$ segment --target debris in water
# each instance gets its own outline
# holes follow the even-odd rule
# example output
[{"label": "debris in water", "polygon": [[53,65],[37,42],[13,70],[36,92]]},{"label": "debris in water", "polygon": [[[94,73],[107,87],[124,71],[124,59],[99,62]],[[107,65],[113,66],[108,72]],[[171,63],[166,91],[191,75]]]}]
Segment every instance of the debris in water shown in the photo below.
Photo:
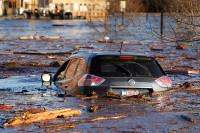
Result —
[{"label": "debris in water", "polygon": [[180,45],[176,46],[176,49],[183,50],[186,46],[187,48],[187,44],[178,44]]},{"label": "debris in water", "polygon": [[[140,113],[138,114],[124,115],[110,116],[106,116],[89,119],[86,119],[78,121],[70,122],[66,123],[52,124],[48,124],[38,125],[40,129],[41,128],[50,128],[54,127],[57,128],[52,131],[56,132],[54,131],[59,131],[68,129],[70,128],[65,128],[69,126],[69,125],[73,125],[83,123],[87,123],[99,121],[109,120],[113,120],[125,118],[137,116],[142,116],[146,114],[144,113]],[[50,130],[49,132],[51,132]]]},{"label": "debris in water", "polygon": [[45,108],[40,108],[42,107],[36,108],[31,107],[30,109],[19,110],[14,112],[16,114],[30,113],[34,114],[44,112],[48,110]]},{"label": "debris in water", "polygon": [[192,83],[190,82],[186,82],[182,85],[187,88],[188,88],[192,86]]},{"label": "debris in water", "polygon": [[60,67],[60,65],[58,61],[53,61],[55,62],[51,62],[50,65],[52,67]]},{"label": "debris in water", "polygon": [[153,47],[149,48],[153,51],[164,51],[164,49],[159,49],[155,47]]},{"label": "debris in water", "polygon": [[181,119],[182,118],[190,122],[195,123],[196,121],[196,120],[189,117],[185,115],[181,115]]},{"label": "debris in water", "polygon": [[20,36],[21,41],[22,40],[29,39],[33,39],[35,37],[31,36]]},{"label": "debris in water", "polygon": [[8,105],[0,105],[0,110],[7,110],[12,109],[12,107]]},{"label": "debris in water", "polygon": [[5,39],[4,38],[0,38],[0,41],[5,41]]},{"label": "debris in water", "polygon": [[98,106],[91,105],[87,110],[89,112],[96,112],[98,108]]},{"label": "debris in water", "polygon": [[104,39],[98,39],[98,42],[103,43],[113,43],[113,41],[109,38],[111,37],[106,37],[108,36],[104,37]]},{"label": "debris in water", "polygon": [[62,115],[67,118],[74,116],[78,116],[81,115],[81,111],[80,110],[66,109],[62,109],[60,110],[48,111],[34,114],[30,113],[24,113],[23,115],[12,118],[7,120],[3,125],[6,126],[18,126],[22,124],[26,124],[36,122],[40,122],[46,120],[54,119],[57,118],[57,117]]},{"label": "debris in water", "polygon": [[60,39],[63,37],[59,36],[20,36],[21,41],[22,40],[35,39]]}]

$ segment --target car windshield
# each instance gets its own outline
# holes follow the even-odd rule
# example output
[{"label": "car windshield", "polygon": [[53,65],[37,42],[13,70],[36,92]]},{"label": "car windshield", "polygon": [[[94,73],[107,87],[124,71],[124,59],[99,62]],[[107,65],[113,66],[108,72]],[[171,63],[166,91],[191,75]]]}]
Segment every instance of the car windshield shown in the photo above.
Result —
[{"label": "car windshield", "polygon": [[90,73],[101,77],[153,77],[158,78],[156,77],[160,77],[165,74],[164,73],[162,69],[156,61],[149,58],[138,59],[136,58],[130,58],[126,59],[122,58],[113,58],[95,57],[97,58],[93,58],[92,63],[91,61]]}]

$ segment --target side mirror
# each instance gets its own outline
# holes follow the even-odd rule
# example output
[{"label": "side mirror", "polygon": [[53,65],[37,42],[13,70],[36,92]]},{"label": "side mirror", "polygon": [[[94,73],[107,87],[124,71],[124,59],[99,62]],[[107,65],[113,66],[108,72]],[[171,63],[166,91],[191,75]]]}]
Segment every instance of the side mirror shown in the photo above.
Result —
[{"label": "side mirror", "polygon": [[45,86],[50,86],[51,84],[52,78],[51,74],[47,73],[45,73],[41,75],[42,85]]}]

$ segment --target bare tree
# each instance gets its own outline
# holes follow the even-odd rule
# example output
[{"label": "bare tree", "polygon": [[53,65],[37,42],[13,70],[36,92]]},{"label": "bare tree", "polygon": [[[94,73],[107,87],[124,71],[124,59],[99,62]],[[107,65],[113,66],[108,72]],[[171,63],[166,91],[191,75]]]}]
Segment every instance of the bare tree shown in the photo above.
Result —
[{"label": "bare tree", "polygon": [[[164,29],[161,29],[161,18],[159,13],[155,14],[151,14],[150,19],[147,20],[149,21],[145,21],[144,18],[137,19],[137,21],[132,22],[142,31],[154,37],[161,38],[168,41],[175,41],[178,45],[178,43],[195,41],[199,41],[200,39],[200,11],[200,1],[198,0],[169,0],[166,2],[162,4],[166,5],[163,7],[164,12]],[[161,34],[160,30],[164,30],[163,34]],[[160,2],[156,4],[160,5]],[[161,7],[159,6],[158,10]],[[148,25],[145,24],[147,23]]]},{"label": "bare tree", "polygon": [[[90,23],[95,27],[104,27],[104,31],[113,31],[120,32],[129,31],[130,35],[135,36],[134,30],[132,30],[133,26],[142,32],[149,34],[151,36],[163,39],[169,41],[173,41],[177,43],[187,42],[194,41],[200,41],[200,0],[126,0],[126,8],[125,12],[122,12],[120,6],[120,0],[109,0],[110,3],[108,8],[105,7],[106,14],[105,17],[101,17],[97,19],[90,19]],[[163,25],[165,26],[161,26],[161,20],[162,20],[160,11],[164,10],[164,14]],[[144,14],[149,13],[148,16]]]},{"label": "bare tree", "polygon": [[200,39],[200,1],[198,0],[176,0],[169,3],[169,16],[173,23],[177,24],[171,28],[175,29],[173,30],[175,31],[174,34],[177,40],[182,41],[199,41]]},{"label": "bare tree", "polygon": [[142,0],[126,0],[126,6],[124,10],[121,9],[120,4],[121,0],[107,0],[106,2],[105,0],[105,4],[104,8],[105,12],[105,16],[93,18],[91,17],[93,16],[89,16],[89,23],[97,30],[96,26],[97,27],[104,27],[104,31],[116,31],[114,32],[122,31],[126,30],[132,24],[132,20],[131,22],[130,19],[133,20],[134,16],[135,18],[137,14],[135,13],[138,12],[141,8],[142,10]]}]

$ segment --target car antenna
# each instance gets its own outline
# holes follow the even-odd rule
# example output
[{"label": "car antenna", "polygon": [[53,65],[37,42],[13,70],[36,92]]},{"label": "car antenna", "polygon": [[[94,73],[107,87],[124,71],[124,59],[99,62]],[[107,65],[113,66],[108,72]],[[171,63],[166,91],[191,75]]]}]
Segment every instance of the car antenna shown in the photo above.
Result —
[{"label": "car antenna", "polygon": [[120,54],[121,55],[122,50],[123,46],[123,42],[122,40],[120,47],[120,52],[119,50]]}]

